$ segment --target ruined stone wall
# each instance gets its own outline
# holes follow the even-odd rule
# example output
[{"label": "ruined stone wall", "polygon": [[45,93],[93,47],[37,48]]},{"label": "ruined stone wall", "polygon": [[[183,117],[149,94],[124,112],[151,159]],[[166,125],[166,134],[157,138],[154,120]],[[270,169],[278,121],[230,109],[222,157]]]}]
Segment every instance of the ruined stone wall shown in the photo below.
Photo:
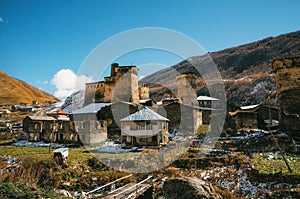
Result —
[{"label": "ruined stone wall", "polygon": [[299,57],[295,58],[290,58],[286,59],[276,60],[272,63],[273,70],[275,71],[275,77],[277,92],[277,96],[279,111],[280,128],[288,133],[300,133],[300,99],[299,101],[300,95],[300,58]]}]

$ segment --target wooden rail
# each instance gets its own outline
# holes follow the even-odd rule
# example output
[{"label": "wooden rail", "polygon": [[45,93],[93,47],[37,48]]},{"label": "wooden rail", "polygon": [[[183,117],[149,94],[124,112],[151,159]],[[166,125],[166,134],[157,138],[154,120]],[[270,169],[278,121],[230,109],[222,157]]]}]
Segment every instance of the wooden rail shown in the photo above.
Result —
[{"label": "wooden rail", "polygon": [[124,179],[131,177],[133,174],[132,174],[125,176],[116,180],[106,184],[95,189],[84,194],[82,198],[85,198],[89,195],[103,188],[113,184]]}]

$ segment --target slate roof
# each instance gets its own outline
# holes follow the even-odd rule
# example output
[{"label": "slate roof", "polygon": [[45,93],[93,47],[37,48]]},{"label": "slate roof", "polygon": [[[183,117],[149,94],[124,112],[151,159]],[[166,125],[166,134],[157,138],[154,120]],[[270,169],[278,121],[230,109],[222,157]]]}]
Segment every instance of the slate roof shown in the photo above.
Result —
[{"label": "slate roof", "polygon": [[96,113],[102,108],[106,106],[108,106],[112,104],[110,103],[92,103],[84,107],[73,112],[72,114],[81,114]]},{"label": "slate roof", "polygon": [[218,101],[219,99],[207,96],[198,96],[197,99],[199,101]]},{"label": "slate roof", "polygon": [[168,121],[170,120],[160,115],[147,107],[144,107],[144,108],[140,110],[135,113],[128,116],[120,120],[121,121],[150,121],[148,120],[157,121]]}]

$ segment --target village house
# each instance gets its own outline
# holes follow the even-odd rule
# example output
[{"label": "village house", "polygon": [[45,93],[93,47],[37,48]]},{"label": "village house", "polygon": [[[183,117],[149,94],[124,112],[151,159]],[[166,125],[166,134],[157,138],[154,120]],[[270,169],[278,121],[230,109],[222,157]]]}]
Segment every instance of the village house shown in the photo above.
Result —
[{"label": "village house", "polygon": [[11,111],[7,109],[3,109],[1,110],[0,111],[0,118],[4,118],[9,116],[10,113],[11,115]]},{"label": "village house", "polygon": [[116,140],[120,140],[121,131],[121,127],[120,120],[121,119],[125,117],[138,111],[138,108],[142,106],[135,104],[129,102],[119,101],[120,102],[115,102],[103,107],[97,111],[97,119],[100,121],[106,121],[107,125],[108,138],[111,139]]},{"label": "village house", "polygon": [[[239,109],[234,112],[229,112],[229,114],[233,119],[235,122],[235,127],[238,131],[242,130],[255,129],[261,129],[268,130],[268,128],[274,129],[275,128],[276,130],[276,124],[278,128],[278,120],[279,118],[278,113],[278,109],[274,107],[265,106],[257,104],[255,105],[241,106]],[[271,128],[270,123],[273,123],[272,127]]]},{"label": "village house", "polygon": [[54,117],[46,116],[26,116],[23,120],[23,131],[28,134],[28,140],[31,141],[49,141],[54,137],[55,127],[55,123],[56,119]]},{"label": "village house", "polygon": [[105,120],[98,120],[97,117],[97,112],[103,108],[110,105],[110,103],[92,103],[80,109],[73,112],[71,117],[74,122],[75,126],[75,129],[78,134],[80,138],[80,141],[84,144],[90,145],[91,144],[98,144],[106,141],[107,139],[107,121]]},{"label": "village house", "polygon": [[168,143],[168,121],[170,120],[160,115],[149,108],[145,107],[135,113],[128,116],[120,120],[121,122],[121,135],[127,145],[134,146],[155,146],[164,145]]},{"label": "village house", "polygon": [[46,115],[51,116],[55,118],[56,119],[55,124],[55,129],[54,136],[51,141],[51,142],[66,143],[78,143],[79,141],[78,133],[75,130],[74,123],[70,120],[69,115],[69,113],[61,110],[56,110],[54,111],[46,113],[48,114]]},{"label": "village house", "polygon": [[47,142],[70,143],[78,143],[79,141],[78,135],[74,127],[73,123],[67,115],[68,113],[59,110],[56,114],[52,113],[51,116],[26,116],[23,120],[23,131],[28,134],[28,141],[43,141]]},{"label": "village house", "polygon": [[198,103],[199,101],[199,106],[204,107],[211,108],[212,102],[217,102],[220,100],[212,97],[206,96],[198,96],[197,99]]}]

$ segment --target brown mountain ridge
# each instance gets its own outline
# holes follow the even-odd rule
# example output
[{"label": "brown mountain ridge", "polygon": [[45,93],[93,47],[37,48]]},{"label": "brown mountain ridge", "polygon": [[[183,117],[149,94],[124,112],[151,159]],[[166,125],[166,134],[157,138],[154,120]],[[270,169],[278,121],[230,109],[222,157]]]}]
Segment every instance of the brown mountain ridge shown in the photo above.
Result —
[{"label": "brown mountain ridge", "polygon": [[[263,103],[267,98],[269,91],[271,91],[273,97],[271,103],[275,105],[276,103],[275,96],[276,88],[274,78],[274,74],[270,63],[274,60],[300,56],[300,31],[296,31],[274,37],[270,37],[254,42],[235,47],[230,48],[215,52],[208,53],[217,66],[221,75],[225,86],[227,99],[228,111],[234,110],[238,107],[244,105],[256,104]],[[188,59],[170,67],[154,73],[142,79],[141,82],[149,83],[154,82],[168,82],[174,69],[180,73],[196,72],[194,68],[188,60]],[[197,95],[209,95],[206,85],[200,80],[197,89]],[[154,96],[163,92],[161,91],[162,87],[157,85],[151,85],[151,95]],[[207,54],[202,56],[197,56],[190,58],[194,61],[201,63],[208,57]],[[173,88],[176,90],[176,85],[169,85],[168,88]]]},{"label": "brown mountain ridge", "polygon": [[37,100],[40,103],[44,103],[49,101],[53,102],[57,102],[60,100],[55,97],[21,80],[11,77],[2,71],[0,71],[0,104],[18,104],[22,102],[25,102],[31,104],[33,100]]}]

